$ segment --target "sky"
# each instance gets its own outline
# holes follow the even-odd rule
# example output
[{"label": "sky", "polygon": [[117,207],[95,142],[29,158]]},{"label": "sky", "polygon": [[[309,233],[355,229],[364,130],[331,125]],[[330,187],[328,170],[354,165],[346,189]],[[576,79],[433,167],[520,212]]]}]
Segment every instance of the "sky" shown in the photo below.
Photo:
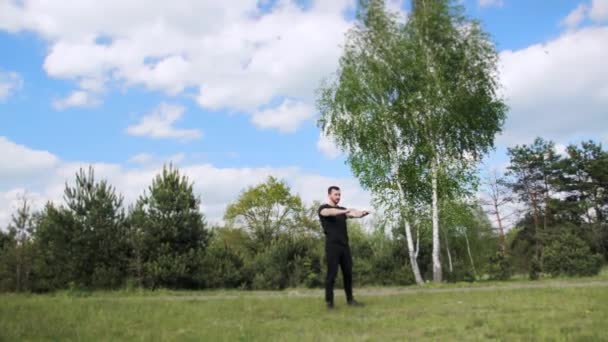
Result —
[{"label": "sky", "polygon": [[[358,184],[339,150],[316,127],[315,91],[321,80],[336,71],[345,34],[353,24],[356,0],[230,0],[182,0],[176,1],[144,0],[0,0],[0,228],[7,224],[21,197],[26,196],[37,209],[47,201],[61,202],[66,182],[73,183],[75,172],[92,164],[97,179],[108,179],[130,204],[142,194],[165,163],[172,162],[193,181],[202,203],[201,208],[209,221],[220,222],[226,205],[237,198],[245,188],[260,183],[270,175],[281,178],[307,202],[325,199],[328,185],[341,185],[344,205],[351,207],[370,207],[370,194]],[[496,150],[486,157],[481,168],[504,168],[508,161],[506,147],[530,143],[538,136],[553,140],[561,151],[568,144],[590,139],[608,143],[608,0],[564,0],[542,1],[506,0],[463,0],[467,15],[480,21],[499,50],[499,79],[509,110],[503,132],[496,139]],[[410,1],[388,0],[386,7],[407,16]]]}]

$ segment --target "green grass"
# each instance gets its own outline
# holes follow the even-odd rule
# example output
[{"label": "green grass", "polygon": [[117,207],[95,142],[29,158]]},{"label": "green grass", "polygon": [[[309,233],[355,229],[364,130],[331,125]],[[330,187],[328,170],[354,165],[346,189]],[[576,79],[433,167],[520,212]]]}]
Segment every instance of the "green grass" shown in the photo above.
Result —
[{"label": "green grass", "polygon": [[342,292],[337,290],[337,309],[329,313],[323,305],[321,290],[297,291],[306,297],[287,295],[297,290],[280,293],[232,291],[191,292],[159,291],[129,291],[84,293],[64,291],[51,295],[0,295],[0,341],[50,340],[112,341],[125,340],[200,341],[303,340],[307,341],[390,340],[456,340],[496,340],[599,341],[608,340],[605,325],[608,319],[608,286],[598,284],[581,288],[537,288],[531,289],[497,288],[480,292],[473,287],[470,291],[405,293],[396,295],[365,295],[369,290],[355,289],[367,306],[360,308],[352,308],[345,305]]}]

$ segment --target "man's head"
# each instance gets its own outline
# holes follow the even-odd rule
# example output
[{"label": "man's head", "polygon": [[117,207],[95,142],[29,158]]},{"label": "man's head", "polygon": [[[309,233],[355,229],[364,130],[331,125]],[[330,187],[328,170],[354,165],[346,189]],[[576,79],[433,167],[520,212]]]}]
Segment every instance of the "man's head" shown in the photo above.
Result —
[{"label": "man's head", "polygon": [[329,200],[333,205],[337,205],[339,203],[341,195],[340,188],[336,186],[330,186],[328,189],[328,196]]}]

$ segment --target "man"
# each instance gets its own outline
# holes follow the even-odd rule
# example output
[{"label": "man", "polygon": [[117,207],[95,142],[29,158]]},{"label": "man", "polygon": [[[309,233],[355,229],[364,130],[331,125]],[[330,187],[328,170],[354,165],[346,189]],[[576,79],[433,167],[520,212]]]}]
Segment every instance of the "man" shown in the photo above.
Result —
[{"label": "man", "polygon": [[325,299],[328,309],[334,309],[334,301],[333,288],[339,265],[342,271],[345,291],[348,305],[359,306],[363,304],[358,302],[353,298],[352,289],[352,261],[350,249],[348,241],[347,224],[346,222],[347,218],[360,218],[369,214],[370,212],[344,208],[338,205],[341,195],[340,188],[336,186],[330,186],[328,189],[328,203],[321,205],[318,212],[321,224],[326,236],[326,243],[327,275],[325,287]]}]

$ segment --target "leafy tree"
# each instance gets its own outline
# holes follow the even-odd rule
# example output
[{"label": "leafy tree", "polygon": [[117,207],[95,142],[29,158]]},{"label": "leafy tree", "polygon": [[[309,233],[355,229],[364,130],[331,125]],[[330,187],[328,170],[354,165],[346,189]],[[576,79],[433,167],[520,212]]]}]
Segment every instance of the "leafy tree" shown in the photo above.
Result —
[{"label": "leafy tree", "polygon": [[558,166],[559,171],[559,178],[554,181],[558,189],[565,194],[565,199],[560,211],[570,214],[564,218],[568,221],[581,224],[586,223],[605,223],[608,216],[608,152],[602,150],[602,146],[592,141],[581,142],[581,147],[574,145],[567,146],[567,156],[561,160]]},{"label": "leafy tree", "polygon": [[[477,22],[468,20],[463,16],[461,7],[448,0],[413,0],[412,13],[404,25],[394,15],[385,13],[383,0],[361,1],[356,26],[349,32],[335,80],[322,86],[318,101],[321,114],[319,125],[325,134],[331,136],[347,154],[348,162],[363,186],[369,189],[378,196],[398,198],[398,208],[403,214],[411,264],[417,283],[423,282],[417,265],[409,221],[412,208],[431,199],[433,223],[433,275],[435,281],[441,281],[438,210],[441,177],[453,180],[444,184],[462,184],[452,178],[455,174],[467,183],[470,166],[492,147],[495,134],[499,131],[504,120],[506,107],[496,94],[496,51]],[[446,187],[441,192],[448,198],[452,189]]]},{"label": "leafy tree", "polygon": [[80,267],[82,255],[84,254],[82,242],[85,238],[71,211],[62,206],[57,206],[49,201],[36,218],[36,230],[34,235],[35,247],[39,254],[33,266],[37,281],[34,291],[48,291],[66,288],[70,285],[83,285],[78,268]]},{"label": "leafy tree", "polygon": [[93,168],[89,167],[88,173],[81,169],[76,175],[75,185],[71,186],[66,183],[64,194],[66,206],[56,207],[49,203],[38,218],[35,239],[38,250],[41,254],[39,269],[42,278],[41,287],[46,290],[65,287],[70,282],[79,287],[96,288],[114,288],[122,285],[126,275],[129,253],[126,220],[122,205],[123,199],[106,180],[95,181]]},{"label": "leafy tree", "polygon": [[571,232],[566,231],[562,234],[557,235],[547,247],[543,257],[544,270],[553,276],[565,275],[570,276],[591,276],[599,273],[603,261],[601,255],[592,253],[587,243],[579,237]]},{"label": "leafy tree", "polygon": [[[231,203],[227,208],[224,217],[230,224],[244,229],[250,233],[258,247],[263,248],[277,238],[281,232],[294,232],[303,227],[298,224],[298,218],[303,218],[305,209],[299,196],[290,194],[290,189],[285,182],[270,176],[265,182],[248,188],[242,192],[235,202]],[[309,227],[313,225],[308,223]]]},{"label": "leafy tree", "polygon": [[11,290],[19,292],[32,289],[32,266],[35,255],[35,251],[32,239],[32,235],[35,230],[34,216],[33,216],[30,205],[26,197],[21,197],[21,203],[16,212],[12,214],[7,233],[0,231],[0,289]]},{"label": "leafy tree", "polygon": [[161,287],[178,288],[187,288],[200,287],[204,277],[201,273],[204,253],[208,243],[209,234],[204,216],[200,211],[200,198],[194,194],[193,185],[188,179],[170,165],[167,169],[166,165],[160,174],[155,177],[147,192],[140,196],[131,213],[130,218],[132,239],[137,246],[135,252],[136,257],[132,261],[132,268],[141,270],[142,277],[141,281],[145,286],[153,288]]}]

